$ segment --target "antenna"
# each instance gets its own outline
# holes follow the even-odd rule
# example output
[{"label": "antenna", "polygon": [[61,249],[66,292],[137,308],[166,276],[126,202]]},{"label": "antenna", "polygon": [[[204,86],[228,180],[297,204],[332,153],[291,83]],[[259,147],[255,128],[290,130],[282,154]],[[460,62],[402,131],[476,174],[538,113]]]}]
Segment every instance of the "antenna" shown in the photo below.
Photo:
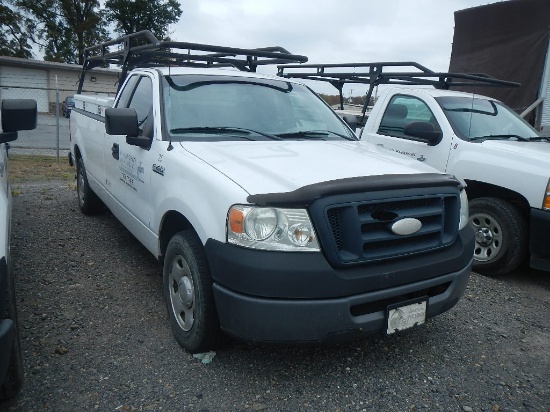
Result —
[{"label": "antenna", "polygon": [[[173,150],[173,147],[171,139],[172,139],[172,135],[173,134],[169,133],[169,144],[167,148],[167,151],[169,151]],[[171,63],[172,59],[169,59],[168,70],[168,75],[170,79],[171,77]],[[168,95],[169,93],[169,101],[171,101],[171,92],[172,86],[171,88],[169,84]]]}]

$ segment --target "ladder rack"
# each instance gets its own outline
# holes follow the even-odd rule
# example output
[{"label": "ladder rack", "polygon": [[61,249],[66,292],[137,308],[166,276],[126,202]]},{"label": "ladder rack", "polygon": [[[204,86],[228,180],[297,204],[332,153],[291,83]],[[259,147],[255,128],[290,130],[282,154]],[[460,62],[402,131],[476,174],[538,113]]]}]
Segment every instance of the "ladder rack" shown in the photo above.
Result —
[{"label": "ladder rack", "polygon": [[359,84],[368,84],[369,87],[362,110],[363,122],[374,87],[383,84],[416,85],[430,85],[440,89],[447,89],[451,87],[470,86],[474,85],[481,86],[520,87],[519,83],[496,79],[485,74],[479,73],[457,73],[435,72],[415,62],[377,62],[373,63],[314,64],[305,64],[301,65],[287,64],[278,66],[278,76],[283,77],[322,81],[330,83],[339,91],[340,107],[343,111],[343,87],[346,83]]},{"label": "ladder rack", "polygon": [[[202,67],[217,67],[232,66],[244,71],[255,72],[258,66],[267,65],[276,65],[308,62],[306,56],[292,54],[282,47],[271,47],[252,49],[237,48],[176,41],[160,41],[148,30],[126,35],[85,49],[85,60],[79,82],[78,93],[81,93],[86,71],[94,68],[111,64],[120,65],[122,69],[119,81],[119,89],[124,81],[129,71],[136,67],[175,66]],[[117,50],[109,51],[115,45]]]}]

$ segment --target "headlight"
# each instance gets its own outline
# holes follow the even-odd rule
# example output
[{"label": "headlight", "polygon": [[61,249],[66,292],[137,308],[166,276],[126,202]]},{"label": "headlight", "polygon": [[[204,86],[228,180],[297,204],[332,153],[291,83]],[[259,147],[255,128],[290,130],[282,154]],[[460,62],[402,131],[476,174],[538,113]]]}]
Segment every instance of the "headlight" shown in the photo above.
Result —
[{"label": "headlight", "polygon": [[459,230],[465,228],[469,221],[469,213],[468,200],[467,196],[466,189],[462,189],[460,193],[460,213]]},{"label": "headlight", "polygon": [[232,244],[255,249],[283,251],[319,251],[320,249],[315,232],[306,209],[289,209],[235,205],[229,211],[227,221],[227,241]]},{"label": "headlight", "polygon": [[542,208],[545,210],[550,210],[550,179],[547,184],[546,190],[544,195]]}]

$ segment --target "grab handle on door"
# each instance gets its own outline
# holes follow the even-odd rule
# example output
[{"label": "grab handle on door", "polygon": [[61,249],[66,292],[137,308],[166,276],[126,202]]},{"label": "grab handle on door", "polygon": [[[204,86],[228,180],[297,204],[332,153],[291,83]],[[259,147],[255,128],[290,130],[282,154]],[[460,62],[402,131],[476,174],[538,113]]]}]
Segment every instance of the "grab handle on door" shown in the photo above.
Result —
[{"label": "grab handle on door", "polygon": [[113,143],[112,149],[112,155],[114,159],[118,160],[119,158],[119,145],[117,143]]}]

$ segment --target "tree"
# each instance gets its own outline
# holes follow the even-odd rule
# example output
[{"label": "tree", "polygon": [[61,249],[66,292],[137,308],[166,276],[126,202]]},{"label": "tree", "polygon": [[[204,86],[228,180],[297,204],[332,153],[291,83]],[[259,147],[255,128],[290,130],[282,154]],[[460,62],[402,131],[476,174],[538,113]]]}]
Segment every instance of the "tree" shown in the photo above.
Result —
[{"label": "tree", "polygon": [[167,37],[168,26],[173,23],[177,22],[182,13],[179,2],[175,0],[107,0],[105,4],[106,12],[108,21],[114,24],[116,32],[122,35],[134,33],[143,30],[150,30],[158,39],[162,40]]},{"label": "tree", "polygon": [[18,8],[32,16],[31,31],[31,39],[45,51],[44,60],[72,63],[84,64],[84,49],[97,43],[107,40],[106,22],[98,0],[18,0],[14,2]]},{"label": "tree", "polygon": [[26,20],[18,11],[11,8],[6,4],[0,4],[0,55],[7,56],[25,58],[32,58],[32,53],[28,35],[26,29]]}]

